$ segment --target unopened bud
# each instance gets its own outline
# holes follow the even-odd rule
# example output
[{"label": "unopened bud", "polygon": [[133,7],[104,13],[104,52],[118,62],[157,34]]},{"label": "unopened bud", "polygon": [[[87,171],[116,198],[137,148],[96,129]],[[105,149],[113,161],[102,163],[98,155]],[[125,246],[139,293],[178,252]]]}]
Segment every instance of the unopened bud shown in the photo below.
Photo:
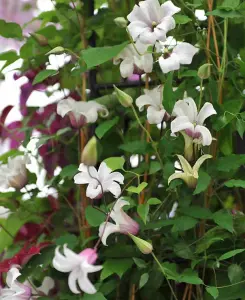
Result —
[{"label": "unopened bud", "polygon": [[122,106],[127,107],[125,108],[132,106],[133,102],[133,100],[131,96],[119,89],[114,85],[114,89],[116,93],[116,95],[118,99]]},{"label": "unopened bud", "polygon": [[128,23],[128,21],[123,17],[118,17],[114,19],[114,21],[118,27],[122,28],[126,28]]},{"label": "unopened bud", "polygon": [[52,50],[47,53],[46,54],[46,55],[55,54],[60,54],[64,53],[65,49],[63,47],[59,46],[52,49]]},{"label": "unopened bud", "polygon": [[144,254],[148,254],[152,253],[153,249],[153,245],[148,242],[129,233],[129,235],[132,239],[140,251]]},{"label": "unopened bud", "polygon": [[208,79],[210,77],[211,73],[211,68],[212,64],[210,64],[206,63],[208,64],[203,64],[198,70],[198,74],[199,78],[204,79]]},{"label": "unopened bud", "polygon": [[43,35],[36,33],[31,34],[31,36],[37,41],[40,46],[44,46],[43,47],[48,45],[49,43],[48,44],[48,39]]},{"label": "unopened bud", "polygon": [[97,141],[96,137],[92,137],[88,142],[84,148],[82,152],[81,161],[83,163],[88,166],[95,166],[97,163],[98,156],[97,149]]}]

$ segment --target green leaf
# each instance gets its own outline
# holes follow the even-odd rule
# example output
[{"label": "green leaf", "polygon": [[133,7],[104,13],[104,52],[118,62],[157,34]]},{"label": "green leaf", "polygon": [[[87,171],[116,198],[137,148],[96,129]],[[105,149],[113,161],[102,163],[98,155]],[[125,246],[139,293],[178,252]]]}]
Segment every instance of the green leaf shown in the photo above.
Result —
[{"label": "green leaf", "polygon": [[149,206],[147,202],[146,204],[142,204],[138,205],[137,210],[137,212],[142,220],[143,220],[144,224],[146,224],[149,212]]},{"label": "green leaf", "polygon": [[167,79],[164,86],[163,93],[163,104],[166,110],[170,113],[172,112],[175,102],[173,88],[172,89],[173,83],[173,76],[174,72],[170,72],[167,77]]},{"label": "green leaf", "polygon": [[148,267],[147,266],[146,262],[143,260],[142,259],[133,257],[133,259],[138,268],[141,269]]},{"label": "green leaf", "polygon": [[68,178],[72,179],[79,171],[78,170],[78,166],[76,165],[67,165],[69,166],[65,166],[60,173],[59,176],[64,179],[64,178]]},{"label": "green leaf", "polygon": [[174,14],[174,17],[176,24],[184,24],[188,23],[192,21],[193,20],[188,17],[188,16],[180,14],[176,14],[175,16]]},{"label": "green leaf", "polygon": [[138,141],[128,142],[128,143],[120,145],[119,148],[127,152],[135,154],[146,154],[148,153],[150,148],[148,143],[145,141],[140,140]]},{"label": "green leaf", "polygon": [[104,47],[90,48],[82,51],[82,57],[87,65],[87,68],[90,69],[93,67],[100,65],[117,56],[128,44],[128,42],[125,42],[119,45],[108,47]]},{"label": "green leaf", "polygon": [[188,230],[194,227],[195,227],[198,222],[197,220],[191,217],[187,216],[181,216],[181,217],[174,219],[173,222],[174,225],[172,229],[173,232],[179,232]]},{"label": "green leaf", "polygon": [[164,273],[168,279],[172,280],[179,281],[180,275],[177,271],[177,265],[173,263],[165,262],[162,265],[162,267],[164,271]]},{"label": "green leaf", "polygon": [[91,206],[88,206],[85,211],[85,215],[87,222],[88,220],[89,225],[93,227],[97,227],[105,221],[105,215],[101,212]]},{"label": "green leaf", "polygon": [[56,245],[58,245],[62,246],[66,244],[67,244],[68,248],[69,248],[73,250],[78,243],[78,238],[74,234],[70,234],[68,233],[64,235],[63,235],[56,239]]},{"label": "green leaf", "polygon": [[192,260],[194,256],[192,251],[188,245],[184,242],[181,242],[174,245],[174,251],[178,257],[180,257],[186,259],[190,259]]},{"label": "green leaf", "polygon": [[6,38],[13,38],[22,39],[22,30],[20,25],[16,23],[10,22],[9,23],[4,20],[0,19],[0,35]]},{"label": "green leaf", "polygon": [[58,73],[58,71],[57,70],[53,70],[47,69],[49,70],[44,70],[38,73],[34,79],[33,84],[34,85],[38,83],[42,82],[49,77],[54,75]]},{"label": "green leaf", "polygon": [[106,300],[106,299],[102,293],[101,292],[97,292],[97,293],[92,295],[88,294],[85,294],[82,298],[82,300]]},{"label": "green leaf", "polygon": [[195,195],[205,191],[208,187],[211,181],[211,177],[205,172],[201,170],[199,173],[199,176],[196,189],[195,190],[193,193],[193,195]]},{"label": "green leaf", "polygon": [[239,155],[234,154],[224,157],[218,158],[216,162],[217,169],[220,171],[227,172],[231,172],[232,170],[236,170],[240,167],[245,164],[245,155]]},{"label": "green leaf", "polygon": [[183,273],[182,273],[180,277],[179,282],[183,282],[191,284],[203,284],[202,278],[201,280],[198,275],[198,274],[199,273],[191,269],[185,269]]},{"label": "green leaf", "polygon": [[240,187],[245,188],[245,180],[239,180],[231,179],[233,180],[226,181],[224,184],[225,186],[231,188],[236,187]]},{"label": "green leaf", "polygon": [[194,218],[205,219],[207,219],[212,218],[212,214],[210,210],[209,209],[198,206],[193,205],[189,207],[181,207],[177,210],[181,213]]},{"label": "green leaf", "polygon": [[147,202],[148,205],[158,205],[162,203],[162,201],[160,199],[156,198],[150,198]]},{"label": "green leaf", "polygon": [[139,183],[141,184],[137,186],[139,187],[131,186],[125,190],[129,191],[127,192],[139,194],[148,186],[148,183],[145,182],[141,182],[143,183]]},{"label": "green leaf", "polygon": [[241,138],[242,140],[244,135],[245,129],[245,121],[240,119],[237,119],[236,123],[236,127],[239,134]]},{"label": "green leaf", "polygon": [[238,11],[229,11],[222,9],[216,9],[210,12],[207,12],[206,15],[212,15],[217,16],[223,18],[243,18],[243,15]]},{"label": "green leaf", "polygon": [[150,175],[154,174],[161,170],[161,166],[159,162],[155,161],[154,161],[150,163],[149,174]]},{"label": "green leaf", "polygon": [[232,284],[240,282],[244,277],[244,272],[241,266],[240,266],[236,264],[233,264],[228,267],[228,275],[229,279]]},{"label": "green leaf", "polygon": [[222,4],[218,6],[220,9],[231,10],[235,10],[239,5],[240,4],[240,0],[224,0]]},{"label": "green leaf", "polygon": [[219,295],[219,292],[217,288],[213,286],[210,286],[206,287],[207,294],[208,293],[215,299],[217,299]]},{"label": "green leaf", "polygon": [[108,167],[109,168],[113,171],[118,169],[119,171],[119,169],[124,170],[123,167],[125,163],[125,159],[122,157],[111,157],[104,160],[104,161]]},{"label": "green leaf", "polygon": [[20,151],[16,149],[13,149],[9,151],[0,156],[0,162],[3,164],[7,164],[8,160],[9,157],[13,157],[11,158],[18,156],[24,155],[24,152]]},{"label": "green leaf", "polygon": [[133,263],[132,259],[120,259],[116,258],[118,259],[109,259],[104,263],[100,278],[102,280],[106,279],[107,278],[113,274],[116,274],[121,278],[125,272],[129,269],[130,269],[133,264]]},{"label": "green leaf", "polygon": [[2,70],[14,62],[19,59],[19,57],[17,53],[16,52],[16,51],[11,50],[9,51],[0,53],[0,61],[6,61],[1,70]]},{"label": "green leaf", "polygon": [[139,289],[140,289],[144,286],[146,286],[144,285],[148,282],[149,278],[149,274],[147,273],[145,273],[141,275],[139,283]]},{"label": "green leaf", "polygon": [[228,211],[224,210],[219,210],[219,211],[213,214],[213,219],[216,224],[232,233],[233,233],[234,230],[233,225],[233,220],[232,216]]},{"label": "green leaf", "polygon": [[236,255],[241,253],[245,251],[245,249],[235,249],[237,250],[233,250],[228,252],[224,254],[219,257],[219,260],[225,260],[235,256]]},{"label": "green leaf", "polygon": [[106,121],[102,123],[96,128],[95,132],[98,138],[100,139],[111,129],[118,123],[119,119],[119,117],[115,117],[114,119]]}]

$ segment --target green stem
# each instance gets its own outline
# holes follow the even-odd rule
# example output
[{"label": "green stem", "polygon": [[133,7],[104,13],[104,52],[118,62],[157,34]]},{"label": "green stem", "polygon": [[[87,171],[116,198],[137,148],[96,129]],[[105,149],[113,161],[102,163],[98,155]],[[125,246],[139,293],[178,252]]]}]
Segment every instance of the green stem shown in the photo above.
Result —
[{"label": "green stem", "polygon": [[136,119],[139,125],[146,134],[148,137],[156,154],[157,157],[161,165],[162,171],[164,168],[163,162],[159,153],[157,149],[157,147],[149,132],[148,131],[144,126],[140,120],[136,110],[135,109],[133,105],[131,107],[132,109]]},{"label": "green stem", "polygon": [[198,109],[200,112],[202,102],[203,92],[203,79],[201,79],[200,86],[200,93],[199,102]]},{"label": "green stem", "polygon": [[168,279],[167,278],[167,277],[163,268],[161,264],[153,252],[151,253],[154,259],[160,268],[162,272],[165,277],[170,289],[173,296],[175,300],[178,300],[177,296],[176,296],[174,291]]}]

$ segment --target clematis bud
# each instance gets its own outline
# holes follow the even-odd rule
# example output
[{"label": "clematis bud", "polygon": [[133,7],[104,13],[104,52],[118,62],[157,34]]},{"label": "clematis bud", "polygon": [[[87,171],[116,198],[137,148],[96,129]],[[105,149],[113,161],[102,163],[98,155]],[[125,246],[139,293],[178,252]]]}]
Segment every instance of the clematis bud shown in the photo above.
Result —
[{"label": "clematis bud", "polygon": [[48,39],[43,35],[36,33],[31,34],[31,36],[37,41],[40,46],[44,46],[43,47],[48,45],[49,43],[48,44]]},{"label": "clematis bud", "polygon": [[118,17],[114,19],[114,21],[119,28],[126,28],[128,23],[128,21],[123,17]]},{"label": "clematis bud", "polygon": [[152,253],[153,249],[153,245],[148,242],[129,233],[129,235],[132,239],[140,251],[144,254],[148,254]]},{"label": "clematis bud", "polygon": [[207,64],[203,64],[198,70],[198,74],[199,78],[204,79],[208,79],[210,77],[211,73],[211,68],[212,64],[211,64],[205,63]]},{"label": "clematis bud", "polygon": [[88,166],[95,166],[97,163],[98,156],[97,149],[97,141],[96,137],[92,137],[88,142],[82,152],[81,161],[83,163]]},{"label": "clematis bud", "polygon": [[122,106],[127,107],[125,108],[132,106],[133,102],[133,100],[131,96],[119,89],[115,86],[114,85],[114,89],[117,97]]}]

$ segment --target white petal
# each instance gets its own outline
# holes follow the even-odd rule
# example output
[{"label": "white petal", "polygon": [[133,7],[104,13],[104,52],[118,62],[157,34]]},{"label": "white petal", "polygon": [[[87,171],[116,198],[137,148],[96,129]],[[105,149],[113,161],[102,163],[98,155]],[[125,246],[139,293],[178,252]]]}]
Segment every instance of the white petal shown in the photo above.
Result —
[{"label": "white petal", "polygon": [[143,23],[148,26],[151,25],[150,22],[149,17],[147,13],[145,14],[143,10],[137,5],[135,5],[132,11],[127,17],[127,19],[131,22],[138,22],[138,21]]},{"label": "white petal", "polygon": [[152,24],[153,21],[158,23],[160,20],[161,15],[160,14],[160,10],[161,8],[158,0],[147,0],[145,1],[140,1],[139,4],[140,7],[144,13],[144,14],[148,16],[149,24]]},{"label": "white petal", "polygon": [[139,21],[135,21],[135,22],[130,23],[127,28],[128,28],[129,32],[131,36],[134,41],[138,38],[140,34],[146,30],[148,28],[149,28],[147,24],[144,23]]},{"label": "white petal", "polygon": [[213,107],[213,105],[211,103],[207,102],[207,104],[206,102],[200,111],[197,117],[197,122],[199,125],[203,125],[204,121],[209,117],[212,115],[217,114],[217,113]]},{"label": "white petal", "polygon": [[63,117],[69,112],[73,110],[75,102],[77,102],[74,99],[70,98],[66,99],[65,99],[58,102],[57,109],[57,114],[58,114]]},{"label": "white petal", "polygon": [[77,287],[77,281],[80,276],[81,276],[80,267],[75,268],[77,269],[72,270],[72,271],[69,275],[68,280],[68,284],[71,291],[75,294],[80,294],[80,292]]},{"label": "white petal", "polygon": [[107,178],[108,181],[116,181],[121,184],[125,183],[124,182],[124,177],[121,173],[117,172],[112,172]]},{"label": "white petal", "polygon": [[118,198],[120,196],[121,192],[121,188],[119,184],[115,182],[111,182],[109,185],[107,182],[106,187],[106,191],[112,192],[111,193],[115,196],[113,197]]},{"label": "white petal", "polygon": [[150,124],[158,124],[162,122],[166,112],[164,109],[159,110],[158,111],[155,107],[152,106],[148,107],[147,112],[147,118]]},{"label": "white petal", "polygon": [[7,274],[6,281],[7,285],[10,287],[13,285],[16,280],[21,274],[17,268],[16,267],[12,267],[8,272]]},{"label": "white petal", "polygon": [[172,1],[166,1],[165,3],[161,5],[162,17],[172,16],[173,15],[179,12],[181,9],[173,4]]},{"label": "white petal", "polygon": [[197,118],[197,107],[195,101],[191,98],[189,97],[182,100],[177,101],[174,107],[173,111],[173,115],[178,117],[183,116],[189,117],[188,118],[191,123],[195,123]]},{"label": "white petal", "polygon": [[184,42],[179,44],[173,49],[173,53],[175,53],[178,57],[180,64],[191,64],[193,57],[198,51],[198,49],[192,45],[188,43],[184,43]]},{"label": "white petal", "polygon": [[79,173],[74,176],[74,180],[75,184],[87,184],[91,182],[91,177],[86,173],[82,172],[80,173]]},{"label": "white petal", "polygon": [[107,225],[105,222],[101,224],[99,228],[99,235],[100,239],[102,236],[102,240],[101,240],[104,245],[107,246],[107,242],[106,242],[109,235],[113,233],[120,232],[120,226],[118,225],[116,225],[110,222],[107,222]]},{"label": "white petal", "polygon": [[157,40],[157,36],[155,32],[154,31],[152,32],[151,28],[147,28],[143,31],[142,31],[139,38],[141,42],[146,44],[150,44],[154,45],[155,44]]},{"label": "white petal", "polygon": [[129,205],[130,205],[130,203],[122,198],[121,198],[117,200],[114,206],[113,211],[115,212],[119,212],[122,208],[123,207]]},{"label": "white petal", "polygon": [[193,165],[193,169],[194,173],[198,173],[199,170],[201,166],[204,162],[206,160],[212,158],[212,155],[210,155],[206,154],[206,155],[201,156],[196,162],[194,166]]},{"label": "white petal", "polygon": [[[212,142],[212,136],[210,132],[207,128],[203,126],[197,125],[195,128],[195,132],[199,132],[201,135],[201,144],[204,146],[209,146]],[[195,143],[195,140],[194,141]]]},{"label": "white petal", "polygon": [[158,39],[164,42],[166,39],[166,35],[170,30],[174,29],[176,25],[175,21],[173,17],[165,17],[157,27],[157,29],[159,29],[163,30],[165,34],[165,38],[164,39],[160,39],[160,38]]},{"label": "white petal", "polygon": [[85,269],[87,273],[92,273],[100,271],[103,267],[104,266],[98,265],[94,265],[90,264],[86,261],[82,263],[82,268],[84,271]]},{"label": "white petal", "polygon": [[134,68],[134,62],[131,58],[127,58],[125,59],[124,59],[120,65],[120,72],[122,77],[125,78],[129,77],[133,74]]},{"label": "white petal", "polygon": [[78,281],[80,288],[82,291],[88,294],[95,294],[97,291],[94,286],[91,282],[88,277],[88,273],[83,269],[81,273],[80,271],[80,277],[79,275]]},{"label": "white petal", "polygon": [[205,15],[205,11],[203,10],[197,9],[195,10],[195,14],[196,18],[200,21],[204,21],[207,20],[207,16]]},{"label": "white petal", "polygon": [[190,122],[188,117],[185,116],[181,116],[176,118],[171,122],[171,129],[172,133],[174,133],[178,132],[182,130],[189,129],[193,131],[194,133],[194,125]]},{"label": "white petal", "polygon": [[101,182],[102,182],[107,179],[109,175],[110,175],[112,171],[107,165],[105,162],[102,162],[100,165],[100,166],[98,170],[98,177]]},{"label": "white petal", "polygon": [[142,63],[143,71],[146,73],[151,73],[153,69],[153,64],[154,62],[152,54],[148,53],[150,54],[145,54],[142,58]]},{"label": "white petal", "polygon": [[184,173],[188,174],[192,174],[193,172],[193,170],[191,166],[187,160],[181,155],[177,155],[178,158],[180,162],[182,170],[184,171]]},{"label": "white petal", "polygon": [[138,106],[139,110],[139,111],[143,111],[145,105],[152,105],[153,101],[151,97],[147,95],[143,95],[139,97],[136,100],[136,105]]},{"label": "white petal", "polygon": [[[86,191],[86,196],[91,199],[94,199],[100,196],[102,193],[101,185],[98,183],[93,182],[89,184]],[[103,190],[104,192],[106,191],[104,190]]]},{"label": "white petal", "polygon": [[167,73],[171,71],[178,70],[180,68],[180,64],[177,56],[173,54],[171,54],[171,56],[165,59],[162,55],[159,59],[159,64],[163,73]]}]

